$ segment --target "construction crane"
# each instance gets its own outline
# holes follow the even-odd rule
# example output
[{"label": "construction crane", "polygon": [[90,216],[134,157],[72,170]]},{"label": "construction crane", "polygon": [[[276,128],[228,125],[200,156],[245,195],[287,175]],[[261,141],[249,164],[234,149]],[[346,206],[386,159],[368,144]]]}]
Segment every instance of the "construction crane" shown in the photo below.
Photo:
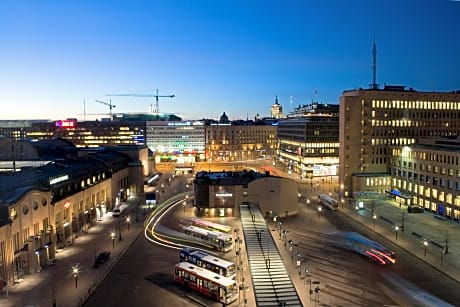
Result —
[{"label": "construction crane", "polygon": [[155,98],[155,104],[154,106],[150,105],[150,109],[152,113],[159,113],[159,98],[174,98],[175,96],[174,94],[168,95],[159,95],[158,92],[159,92],[157,88],[156,90],[156,94],[108,94],[105,96],[120,96],[139,97],[151,97]]},{"label": "construction crane", "polygon": [[111,103],[111,99],[110,98],[109,102],[107,102],[99,100],[96,100],[94,101],[105,105],[109,107],[110,113],[110,117],[111,121],[113,119],[112,114],[112,109],[116,107],[116,106]]}]

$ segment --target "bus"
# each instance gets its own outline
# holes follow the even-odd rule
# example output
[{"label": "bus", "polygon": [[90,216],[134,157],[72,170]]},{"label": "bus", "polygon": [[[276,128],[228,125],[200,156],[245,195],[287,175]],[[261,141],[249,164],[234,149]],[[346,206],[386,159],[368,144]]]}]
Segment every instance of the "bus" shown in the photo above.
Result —
[{"label": "bus", "polygon": [[174,281],[206,296],[225,305],[231,304],[233,302],[238,298],[238,288],[235,280],[218,275],[215,273],[187,262],[180,262],[175,265],[174,272]]},{"label": "bus", "polygon": [[204,220],[197,218],[191,218],[187,220],[193,225],[196,226],[213,231],[217,231],[225,233],[231,233],[232,228],[230,226],[216,223],[209,221]]},{"label": "bus", "polygon": [[356,232],[339,232],[337,235],[345,240],[345,248],[358,253],[365,256],[378,263],[383,264],[392,264],[396,263],[395,252],[390,250],[383,245],[368,238]]},{"label": "bus", "polygon": [[188,262],[211,271],[218,274],[232,279],[236,279],[236,267],[234,263],[217,257],[213,255],[208,254],[203,251],[195,249],[187,248],[182,248],[180,251],[180,262]]},{"label": "bus", "polygon": [[338,201],[326,194],[319,194],[319,196],[320,204],[324,205],[326,207],[331,210],[336,211],[338,210]]},{"label": "bus", "polygon": [[155,185],[159,182],[161,175],[161,173],[155,173],[146,180],[145,183],[146,184],[150,186],[157,186]]},{"label": "bus", "polygon": [[194,241],[198,243],[204,244],[213,248],[219,251],[227,252],[232,249],[232,235],[214,231],[212,231],[195,226],[191,225],[187,226],[182,227],[185,234],[189,237]]}]

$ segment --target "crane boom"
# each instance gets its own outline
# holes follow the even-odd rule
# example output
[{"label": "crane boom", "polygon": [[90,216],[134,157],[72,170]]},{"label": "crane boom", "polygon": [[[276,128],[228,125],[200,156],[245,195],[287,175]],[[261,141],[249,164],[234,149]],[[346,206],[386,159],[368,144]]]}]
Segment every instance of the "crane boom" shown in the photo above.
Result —
[{"label": "crane boom", "polygon": [[109,102],[107,102],[99,100],[96,100],[94,101],[105,105],[109,107],[110,113],[110,119],[112,119],[112,109],[116,107],[116,105],[114,105],[111,103],[111,99],[110,98]]},{"label": "crane boom", "polygon": [[159,90],[157,88],[156,90],[156,94],[138,94],[134,93],[120,94],[108,94],[105,96],[115,96],[134,97],[151,97],[155,98],[155,104],[154,106],[150,105],[151,112],[154,113],[159,113],[159,98],[174,98],[175,96],[174,94],[168,95],[160,95],[158,94]]}]

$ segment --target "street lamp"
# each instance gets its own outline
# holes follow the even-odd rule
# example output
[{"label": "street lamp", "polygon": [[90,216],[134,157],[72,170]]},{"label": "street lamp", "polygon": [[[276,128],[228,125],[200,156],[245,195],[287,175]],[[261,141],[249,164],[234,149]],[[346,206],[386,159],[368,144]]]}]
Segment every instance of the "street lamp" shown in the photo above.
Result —
[{"label": "street lamp", "polygon": [[115,235],[116,235],[115,230],[113,230],[110,232],[110,236],[112,240],[112,243],[114,249]]},{"label": "street lamp", "polygon": [[427,240],[426,240],[423,241],[424,249],[424,257],[426,257],[428,242]]},{"label": "street lamp", "polygon": [[132,217],[128,216],[126,218],[127,227],[128,231],[129,232],[131,220],[131,218]]},{"label": "street lamp", "polygon": [[396,241],[398,238],[398,234],[399,226],[395,226],[395,237]]},{"label": "street lamp", "polygon": [[284,245],[286,248],[286,235],[288,231],[284,229],[282,230],[283,236]]},{"label": "street lamp", "polygon": [[312,277],[312,275],[306,267],[305,269],[305,284],[306,286],[308,282],[309,284],[309,288],[310,286],[309,292],[309,296],[311,301],[312,287],[311,289],[312,285],[311,275]]},{"label": "street lamp", "polygon": [[321,215],[322,207],[320,206],[318,206],[318,216],[320,220]]},{"label": "street lamp", "polygon": [[373,219],[374,227],[375,229],[376,223],[377,215],[375,214],[373,214]]},{"label": "street lamp", "polygon": [[184,200],[182,204],[183,206],[183,210],[185,214],[186,208],[186,201]]},{"label": "street lamp", "polygon": [[301,254],[299,253],[297,253],[297,259],[296,264],[298,268],[299,277],[301,277],[301,263],[300,258]]},{"label": "street lamp", "polygon": [[72,275],[74,279],[75,283],[75,288],[79,287],[78,286],[78,281],[79,269],[79,265],[78,263],[76,264],[72,267]]}]

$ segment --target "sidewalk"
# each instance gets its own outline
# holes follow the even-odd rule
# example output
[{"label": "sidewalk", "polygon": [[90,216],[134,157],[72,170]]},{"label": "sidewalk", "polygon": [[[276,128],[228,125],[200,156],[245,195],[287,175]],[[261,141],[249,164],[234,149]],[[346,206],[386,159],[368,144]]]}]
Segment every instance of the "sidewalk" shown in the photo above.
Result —
[{"label": "sidewalk", "polygon": [[[128,200],[132,211],[128,213],[131,217],[128,230],[128,225],[122,216],[115,218],[111,213],[106,213],[101,220],[87,230],[87,232],[75,238],[74,242],[63,249],[56,250],[56,262],[36,273],[26,274],[21,282],[8,287],[2,291],[3,295],[0,299],[1,307],[26,306],[81,306],[90,295],[95,291],[99,284],[111,270],[132,243],[143,230],[143,219],[142,212],[137,211],[138,216],[137,220],[133,208],[139,204],[140,199],[133,197]],[[98,268],[94,268],[95,256],[103,251],[111,252],[109,260]],[[121,237],[118,232],[113,239],[110,235],[111,230],[121,228]],[[72,273],[73,267],[78,267],[78,274],[76,279]]]}]

